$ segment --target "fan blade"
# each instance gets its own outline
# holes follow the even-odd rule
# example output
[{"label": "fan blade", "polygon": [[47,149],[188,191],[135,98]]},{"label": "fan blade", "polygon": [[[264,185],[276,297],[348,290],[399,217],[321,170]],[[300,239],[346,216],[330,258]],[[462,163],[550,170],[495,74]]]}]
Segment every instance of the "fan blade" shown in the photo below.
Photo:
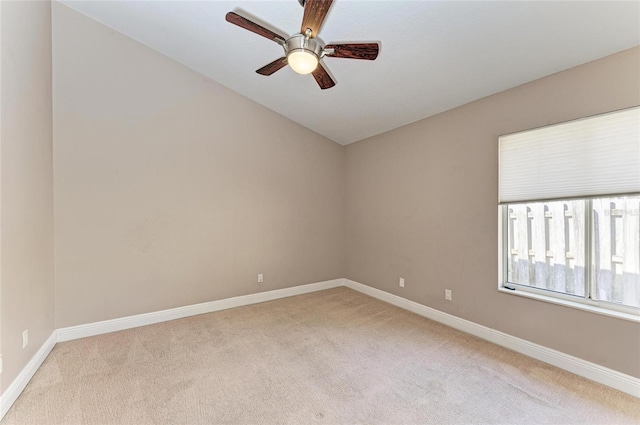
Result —
[{"label": "fan blade", "polygon": [[311,29],[311,38],[316,37],[329,10],[332,4],[333,0],[306,0],[301,28],[301,33],[304,34],[307,29]]},{"label": "fan blade", "polygon": [[317,67],[312,73],[314,78],[320,87],[320,88],[324,90],[332,87],[336,84],[331,77],[325,68],[322,62],[319,62]]},{"label": "fan blade", "polygon": [[277,34],[272,31],[265,28],[260,25],[245,18],[233,12],[230,12],[226,14],[225,20],[229,22],[238,26],[276,42],[284,43],[285,38]]},{"label": "fan blade", "polygon": [[330,44],[325,46],[325,51],[333,48],[333,53],[325,53],[325,56],[330,57],[355,59],[374,60],[376,59],[378,55],[379,47],[377,43],[354,43],[352,44]]},{"label": "fan blade", "polygon": [[281,69],[287,65],[287,57],[282,57],[268,64],[261,68],[256,71],[259,74],[267,76],[271,75],[277,71]]}]

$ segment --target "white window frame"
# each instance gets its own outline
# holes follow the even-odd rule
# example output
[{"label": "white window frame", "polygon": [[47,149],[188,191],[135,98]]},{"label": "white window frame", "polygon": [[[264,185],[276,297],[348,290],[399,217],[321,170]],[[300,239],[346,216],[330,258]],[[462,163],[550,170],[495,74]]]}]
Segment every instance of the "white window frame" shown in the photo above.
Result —
[{"label": "white window frame", "polygon": [[498,290],[503,293],[520,296],[604,315],[632,321],[640,323],[640,309],[634,307],[621,305],[605,301],[592,299],[591,294],[595,293],[595,287],[596,283],[593,274],[592,257],[594,248],[591,234],[593,209],[591,199],[585,199],[586,204],[585,211],[586,250],[585,281],[585,296],[567,294],[510,282],[507,281],[508,271],[508,204],[499,205],[498,209],[499,227],[498,249],[499,255],[499,281]]}]

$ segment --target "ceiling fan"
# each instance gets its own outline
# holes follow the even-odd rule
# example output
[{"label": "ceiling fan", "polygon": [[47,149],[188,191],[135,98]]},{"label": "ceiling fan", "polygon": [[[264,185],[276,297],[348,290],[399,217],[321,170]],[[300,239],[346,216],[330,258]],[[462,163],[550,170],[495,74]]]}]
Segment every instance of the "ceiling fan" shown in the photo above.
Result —
[{"label": "ceiling fan", "polygon": [[332,87],[336,84],[321,61],[324,57],[375,60],[378,55],[379,47],[377,43],[322,44],[320,40],[316,38],[323,22],[334,0],[297,0],[304,8],[303,18],[300,32],[287,38],[233,12],[226,13],[226,20],[231,23],[274,41],[283,47],[285,56],[274,61],[257,70],[258,74],[268,76],[288,65],[296,72],[302,74],[307,74],[311,73],[321,89],[327,89]]}]

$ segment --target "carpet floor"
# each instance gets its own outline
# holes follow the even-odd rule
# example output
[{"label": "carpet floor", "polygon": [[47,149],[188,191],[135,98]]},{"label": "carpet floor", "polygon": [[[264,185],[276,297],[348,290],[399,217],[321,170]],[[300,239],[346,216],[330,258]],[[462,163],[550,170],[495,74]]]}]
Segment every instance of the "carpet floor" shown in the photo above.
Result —
[{"label": "carpet floor", "polygon": [[640,400],[633,397],[453,329],[346,288],[333,289],[57,344],[1,423],[6,424],[426,424],[640,424]]}]

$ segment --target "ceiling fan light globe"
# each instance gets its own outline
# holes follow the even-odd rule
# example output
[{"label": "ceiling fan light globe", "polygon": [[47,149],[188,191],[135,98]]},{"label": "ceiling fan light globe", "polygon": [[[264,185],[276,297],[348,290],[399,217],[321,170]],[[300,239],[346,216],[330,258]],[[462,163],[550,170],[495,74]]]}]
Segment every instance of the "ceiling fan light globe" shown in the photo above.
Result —
[{"label": "ceiling fan light globe", "polygon": [[287,61],[289,65],[296,73],[303,74],[308,74],[314,71],[318,65],[318,57],[314,54],[306,50],[295,50],[288,53],[287,57]]}]

